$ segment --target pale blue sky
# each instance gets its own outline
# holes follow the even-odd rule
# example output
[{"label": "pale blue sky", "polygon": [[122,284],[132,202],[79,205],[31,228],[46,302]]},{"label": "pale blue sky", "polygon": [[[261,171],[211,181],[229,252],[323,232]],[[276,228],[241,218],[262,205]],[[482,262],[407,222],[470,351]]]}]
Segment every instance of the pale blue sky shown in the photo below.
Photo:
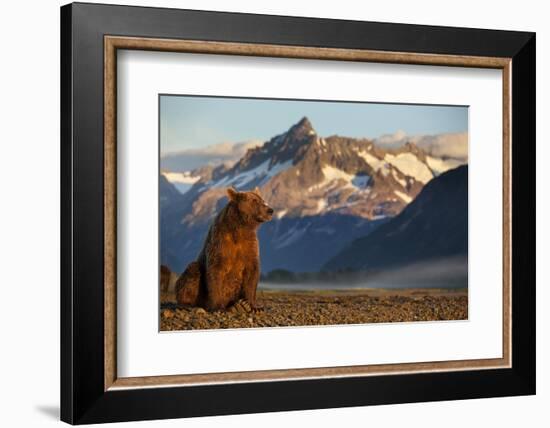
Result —
[{"label": "pale blue sky", "polygon": [[161,153],[199,148],[224,142],[238,142],[256,139],[265,141],[276,135],[284,132],[304,116],[308,117],[318,134],[325,137],[336,134],[343,136],[375,138],[385,134],[392,134],[400,130],[409,135],[421,135],[468,131],[468,108],[463,106],[441,106],[313,101],[183,96],[162,95],[160,99]]}]

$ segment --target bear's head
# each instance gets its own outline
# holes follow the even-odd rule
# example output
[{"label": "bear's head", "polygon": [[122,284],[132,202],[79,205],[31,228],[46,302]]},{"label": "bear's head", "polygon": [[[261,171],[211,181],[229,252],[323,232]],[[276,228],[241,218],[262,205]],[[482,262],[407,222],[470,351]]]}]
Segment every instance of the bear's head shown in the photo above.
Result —
[{"label": "bear's head", "polygon": [[227,189],[227,193],[229,200],[235,204],[242,217],[253,223],[262,223],[271,220],[274,211],[262,198],[257,187],[252,191],[246,191],[240,192],[231,187]]}]

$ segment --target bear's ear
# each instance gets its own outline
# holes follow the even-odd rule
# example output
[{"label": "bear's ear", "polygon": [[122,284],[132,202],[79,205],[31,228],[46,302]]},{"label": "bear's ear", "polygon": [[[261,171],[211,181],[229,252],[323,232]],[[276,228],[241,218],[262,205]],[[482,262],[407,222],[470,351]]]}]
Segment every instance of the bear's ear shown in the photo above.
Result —
[{"label": "bear's ear", "polygon": [[238,196],[238,192],[235,188],[231,187],[230,187],[228,188],[227,189],[227,194],[230,201],[236,201]]},{"label": "bear's ear", "polygon": [[260,190],[258,186],[257,185],[253,191],[255,194],[261,197]]}]

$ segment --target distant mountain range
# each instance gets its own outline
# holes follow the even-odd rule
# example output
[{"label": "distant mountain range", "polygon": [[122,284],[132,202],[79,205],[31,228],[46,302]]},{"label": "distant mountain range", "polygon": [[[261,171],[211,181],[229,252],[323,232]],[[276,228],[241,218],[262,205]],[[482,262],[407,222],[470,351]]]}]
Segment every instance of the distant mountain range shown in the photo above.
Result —
[{"label": "distant mountain range", "polygon": [[367,236],[356,239],[342,251],[325,264],[324,269],[329,271],[340,270],[360,270],[364,271],[386,269],[432,260],[436,261],[452,258],[467,257],[468,251],[468,166],[464,165],[445,173],[428,183],[413,202],[406,207],[400,214]]},{"label": "distant mountain range", "polygon": [[206,165],[191,171],[162,171],[160,188],[161,210],[161,261],[175,271],[181,271],[198,253],[211,220],[226,202],[225,190],[229,185],[245,191],[259,185],[262,195],[275,211],[274,219],[260,227],[262,270],[285,269],[293,271],[317,271],[358,238],[369,234],[399,214],[422,190],[435,177],[461,164],[465,160],[446,157],[437,157],[411,143],[406,143],[400,147],[384,148],[367,139],[357,139],[338,136],[320,137],[306,117],[287,131],[258,146],[249,148],[235,164]]}]

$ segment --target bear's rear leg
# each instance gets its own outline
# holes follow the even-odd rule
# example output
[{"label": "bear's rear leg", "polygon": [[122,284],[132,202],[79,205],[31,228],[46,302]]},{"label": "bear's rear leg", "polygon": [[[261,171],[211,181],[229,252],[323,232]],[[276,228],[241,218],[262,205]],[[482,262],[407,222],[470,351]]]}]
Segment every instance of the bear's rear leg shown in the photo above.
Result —
[{"label": "bear's rear leg", "polygon": [[177,303],[181,305],[196,306],[200,304],[200,292],[201,272],[199,263],[195,261],[189,264],[183,273],[181,274],[176,283],[176,297]]}]

